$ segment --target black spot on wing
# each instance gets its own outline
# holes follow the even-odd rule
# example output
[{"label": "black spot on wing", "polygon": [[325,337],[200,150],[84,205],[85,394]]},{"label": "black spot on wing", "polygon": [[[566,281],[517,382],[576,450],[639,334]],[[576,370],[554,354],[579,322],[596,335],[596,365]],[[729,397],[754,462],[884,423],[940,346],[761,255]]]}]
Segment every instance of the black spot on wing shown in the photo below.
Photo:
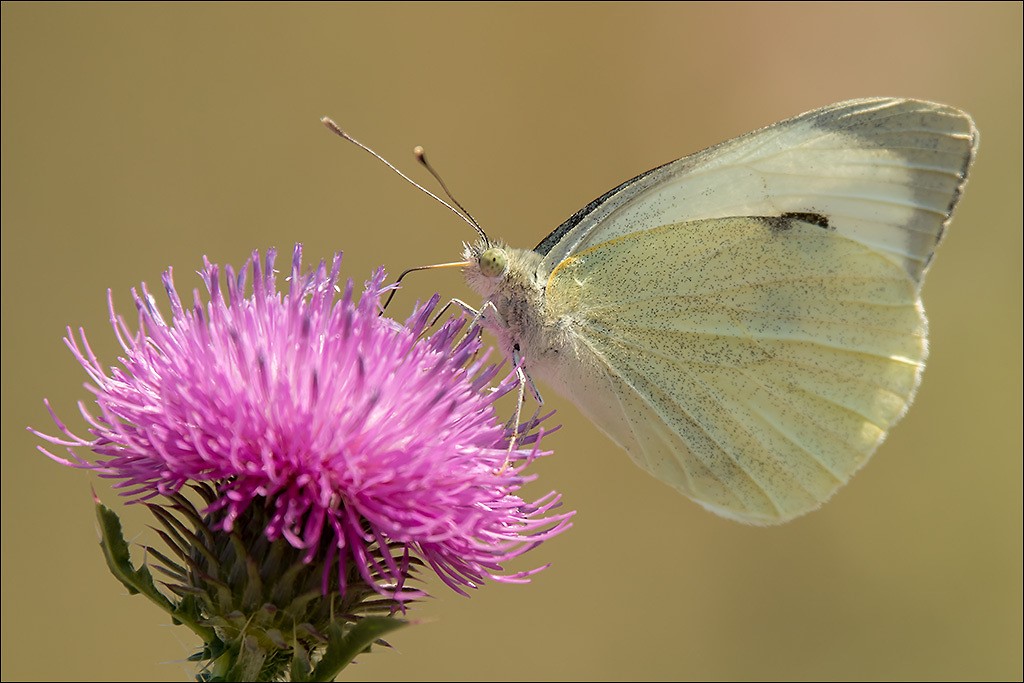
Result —
[{"label": "black spot on wing", "polygon": [[787,211],[782,214],[782,218],[787,218],[791,220],[800,220],[806,223],[820,227],[832,227],[828,223],[828,218],[818,213],[812,213],[805,211]]},{"label": "black spot on wing", "polygon": [[802,222],[811,224],[826,229],[834,229],[830,225],[827,217],[821,214],[810,212],[786,212],[777,217],[769,216],[754,217],[767,226],[774,232],[779,232],[787,230],[792,227],[794,222]]},{"label": "black spot on wing", "polygon": [[816,225],[823,228],[831,228],[827,217],[821,214],[810,212],[787,212],[782,214],[781,218],[785,219],[796,220]]}]

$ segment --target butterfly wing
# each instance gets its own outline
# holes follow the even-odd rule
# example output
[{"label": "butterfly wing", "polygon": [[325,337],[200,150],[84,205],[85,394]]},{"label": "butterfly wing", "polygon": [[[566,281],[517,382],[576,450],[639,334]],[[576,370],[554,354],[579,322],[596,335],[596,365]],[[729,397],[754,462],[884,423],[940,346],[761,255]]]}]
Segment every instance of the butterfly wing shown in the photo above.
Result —
[{"label": "butterfly wing", "polygon": [[969,116],[950,106],[916,100],[877,98],[843,102],[794,117],[651,170],[615,188],[585,207],[552,233],[534,250],[544,255],[541,273],[547,276],[567,256],[635,230],[701,219],[737,216],[773,216],[802,212],[824,215],[836,231],[886,255],[920,282],[963,186],[977,143],[977,132]]},{"label": "butterfly wing", "polygon": [[546,289],[546,312],[572,329],[573,353],[548,372],[554,386],[571,398],[641,466],[718,514],[754,524],[778,523],[815,509],[863,465],[912,402],[927,353],[926,322],[918,294],[921,279],[961,190],[978,137],[968,116],[945,106],[902,100],[867,100],[840,104],[784,122],[654,170],[608,193],[562,226],[558,240],[538,246],[551,270]]}]

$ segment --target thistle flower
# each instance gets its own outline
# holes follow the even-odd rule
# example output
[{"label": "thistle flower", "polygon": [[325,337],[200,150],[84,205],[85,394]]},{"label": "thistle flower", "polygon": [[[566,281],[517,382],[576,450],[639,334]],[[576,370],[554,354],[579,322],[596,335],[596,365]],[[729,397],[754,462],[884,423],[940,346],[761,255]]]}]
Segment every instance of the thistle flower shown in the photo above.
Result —
[{"label": "thistle flower", "polygon": [[[423,594],[407,585],[417,567],[425,564],[459,594],[488,580],[522,582],[539,569],[509,574],[502,569],[508,561],[567,529],[571,513],[552,513],[560,498],[553,492],[529,504],[515,494],[531,477],[524,470],[539,455],[540,420],[507,428],[497,419],[494,401],[517,386],[513,373],[491,386],[500,369],[487,364],[476,335],[464,333],[464,321],[451,320],[427,337],[427,326],[439,300],[436,295],[401,325],[378,314],[385,272],[377,270],[356,302],[351,281],[338,299],[341,254],[306,275],[301,272],[301,246],[295,247],[287,291],[278,291],[273,250],[261,261],[258,251],[238,273],[226,266],[226,293],[218,266],[207,261],[201,273],[209,301],[196,290],[190,307],[177,296],[170,269],[163,277],[172,319],[166,323],[146,285],[132,292],[140,320],[135,333],[115,312],[108,294],[113,329],[126,355],[107,373],[81,331],[77,339],[69,328],[65,343],[90,376],[96,411],[80,405],[90,436],[77,436],[50,411],[62,436],[37,435],[67,450],[68,458],[39,448],[55,461],[115,480],[124,497],[150,505],[162,525],[170,555],[151,549],[175,599],[136,584],[153,584],[147,575],[129,586],[148,594],[206,639],[204,659],[235,649],[233,676],[279,676],[287,661],[295,678],[314,677],[312,666],[339,623],[350,630],[372,612],[404,611],[407,602]],[[120,527],[102,516],[108,562],[121,580],[134,570],[118,552]],[[259,653],[238,670],[237,650],[248,648]],[[286,656],[268,670],[271,649]],[[252,271],[252,294],[246,295],[246,273]],[[198,491],[198,504],[185,494]]]}]

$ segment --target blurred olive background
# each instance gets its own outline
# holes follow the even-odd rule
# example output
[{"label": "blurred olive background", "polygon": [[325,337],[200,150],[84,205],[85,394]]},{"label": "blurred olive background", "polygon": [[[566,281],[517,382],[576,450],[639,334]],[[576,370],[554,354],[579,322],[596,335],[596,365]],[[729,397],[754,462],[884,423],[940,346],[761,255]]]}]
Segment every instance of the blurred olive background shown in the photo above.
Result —
[{"label": "blurred olive background", "polygon": [[[191,290],[202,256],[237,265],[255,248],[304,246],[310,262],[344,249],[346,273],[360,282],[380,263],[394,273],[413,265],[455,260],[469,229],[359,150],[330,135],[317,120],[326,113],[421,180],[410,151],[423,144],[457,195],[493,235],[530,248],[576,209],[627,177],[738,134],[834,101],[872,95],[910,96],[950,103],[973,113],[982,135],[980,158],[924,291],[931,324],[932,354],[916,404],[867,468],[824,509],[781,528],[757,529],[718,519],[643,473],[552,391],[546,393],[565,428],[545,441],[557,455],[540,465],[536,495],[555,487],[578,513],[574,529],[523,558],[516,569],[552,562],[529,586],[488,584],[467,600],[432,583],[433,598],[410,611],[419,624],[394,636],[395,649],[364,656],[347,672],[350,679],[1020,679],[1022,675],[1021,319],[1022,99],[1021,4],[682,4],[80,5],[2,4],[2,404],[2,675],[3,679],[185,680],[196,671],[185,660],[198,642],[141,597],[132,597],[108,574],[98,549],[90,490],[124,511],[106,480],[58,466],[39,454],[26,424],[54,431],[42,402],[46,396],[75,430],[85,432],[74,402],[86,398],[85,376],[61,342],[65,325],[85,327],[101,360],[116,363],[117,348],[107,322],[106,289],[130,320],[129,288],[174,266],[179,289]],[[434,292],[476,300],[453,272],[411,277],[397,311]],[[153,543],[147,512],[132,507],[123,514],[130,539]]]}]

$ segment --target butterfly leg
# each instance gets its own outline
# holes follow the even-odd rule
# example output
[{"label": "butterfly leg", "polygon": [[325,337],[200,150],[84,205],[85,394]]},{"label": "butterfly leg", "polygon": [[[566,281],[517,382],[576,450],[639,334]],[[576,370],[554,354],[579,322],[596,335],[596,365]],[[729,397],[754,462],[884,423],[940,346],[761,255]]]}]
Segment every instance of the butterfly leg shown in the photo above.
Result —
[{"label": "butterfly leg", "polygon": [[447,310],[454,305],[461,309],[465,313],[472,316],[470,328],[482,318],[482,312],[476,309],[459,299],[454,298],[449,300],[441,310],[430,323],[430,327],[434,327]]},{"label": "butterfly leg", "polygon": [[[518,344],[512,347],[512,360],[518,381],[516,408],[514,415],[508,426],[512,431],[505,462],[499,472],[503,472],[510,464],[512,451],[515,449],[520,431],[520,424],[522,416],[522,407],[525,402],[525,393],[527,385],[537,404],[537,408],[530,422],[531,423],[537,419],[544,401],[532,378],[524,369],[524,362]],[[431,323],[432,328],[450,307],[456,306],[471,317],[468,335],[475,325],[493,330],[500,338],[508,326],[494,304],[487,300],[479,311],[460,299],[452,298],[441,310]]]},{"label": "butterfly leg", "polygon": [[[536,385],[529,374],[522,369],[524,365],[520,353],[520,349],[518,344],[513,346],[512,359],[520,379],[520,385],[528,384],[532,395],[538,405],[538,412],[543,405],[544,401]],[[520,398],[522,403],[525,397],[521,395]]]},{"label": "butterfly leg", "polygon": [[[512,432],[507,451],[505,461],[500,469],[499,474],[504,472],[511,462],[511,454],[515,449],[520,431],[520,424],[522,416],[522,407],[525,401],[525,388],[528,383],[532,387],[534,396],[539,398],[539,392],[537,392],[532,380],[523,368],[524,363],[519,351],[518,343],[512,347],[512,361],[518,381],[516,407],[514,415],[505,427]],[[451,303],[460,306],[465,312],[474,314],[472,325],[480,324],[480,326],[490,329],[502,339],[504,331],[509,327],[494,304],[489,301],[484,302],[480,310],[476,310],[459,300],[453,299]]]},{"label": "butterfly leg", "polygon": [[[512,350],[512,358],[518,380],[516,411],[510,424],[515,426],[510,441],[505,463],[499,472],[504,472],[511,462],[511,454],[515,447],[520,433],[528,433],[536,423],[544,402],[532,378],[523,368],[524,363],[520,351],[519,345],[515,344]],[[522,415],[522,407],[525,402],[525,394],[527,385],[537,404],[536,408],[532,416],[525,424],[525,429],[520,430]]]},{"label": "butterfly leg", "polygon": [[[459,300],[452,300],[458,305],[463,306],[465,311],[476,313],[472,323],[480,322],[481,326],[493,330],[501,339],[505,336],[504,331],[508,329],[508,325],[494,304],[487,300],[480,310],[476,311]],[[511,350],[512,361],[520,384],[519,405],[523,404],[525,397],[523,387],[529,386],[531,393],[538,405],[538,412],[544,402],[532,378],[524,368],[525,363],[520,351],[519,343],[514,343]],[[517,411],[516,420],[517,425],[521,414]]]},{"label": "butterfly leg", "polygon": [[[464,314],[468,314],[471,318],[470,323],[467,329],[466,336],[472,333],[475,326],[488,327],[494,329],[493,325],[484,323],[489,319],[485,316],[485,312],[489,308],[501,323],[498,328],[502,327],[504,323],[493,304],[486,301],[482,309],[478,310],[474,308],[465,302],[456,298],[449,300],[431,322],[429,327],[433,327],[445,313],[450,308],[454,305],[461,309]],[[465,337],[459,342],[464,341]]]}]

